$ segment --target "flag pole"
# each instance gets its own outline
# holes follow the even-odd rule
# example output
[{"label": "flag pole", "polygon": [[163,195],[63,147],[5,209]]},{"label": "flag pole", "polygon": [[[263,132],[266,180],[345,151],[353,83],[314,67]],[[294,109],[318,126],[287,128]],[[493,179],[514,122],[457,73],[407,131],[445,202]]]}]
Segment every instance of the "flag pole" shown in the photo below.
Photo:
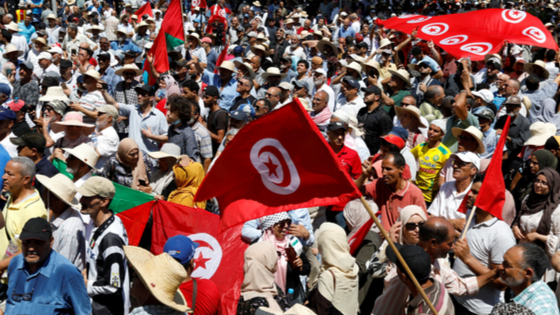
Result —
[{"label": "flag pole", "polygon": [[183,0],[179,0],[180,4],[181,11],[182,27],[184,35],[184,40],[186,45],[187,43],[187,34],[184,29],[185,22],[184,21],[185,18],[184,15]]},{"label": "flag pole", "polygon": [[387,232],[382,226],[380,222],[377,218],[367,202],[365,200],[363,196],[361,196],[360,199],[362,203],[367,210],[369,214],[381,232],[383,236],[390,246],[395,253],[397,258],[405,270],[405,271],[428,306],[434,315],[439,315],[437,311],[431,302],[413,274],[397,249],[395,245],[390,238]]},{"label": "flag pole", "polygon": [[466,231],[467,231],[471,223],[477,208],[475,207],[477,206],[473,206],[473,207],[469,216],[464,227],[463,232],[460,239],[462,240],[465,239],[466,235]]}]

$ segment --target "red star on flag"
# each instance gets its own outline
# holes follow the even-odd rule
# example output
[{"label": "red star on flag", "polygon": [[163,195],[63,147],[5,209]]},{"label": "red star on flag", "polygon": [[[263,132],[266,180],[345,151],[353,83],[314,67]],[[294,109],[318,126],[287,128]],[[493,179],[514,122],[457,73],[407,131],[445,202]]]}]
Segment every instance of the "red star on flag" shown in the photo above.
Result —
[{"label": "red star on flag", "polygon": [[211,259],[204,258],[204,257],[202,253],[203,252],[199,252],[199,253],[198,257],[194,259],[195,263],[195,270],[200,267],[206,269],[206,262],[210,261]]},{"label": "red star on flag", "polygon": [[269,171],[269,177],[271,177],[273,175],[279,178],[277,173],[276,171],[278,167],[278,165],[275,165],[271,160],[269,155],[268,160],[268,162],[264,162],[264,164],[268,167]]}]

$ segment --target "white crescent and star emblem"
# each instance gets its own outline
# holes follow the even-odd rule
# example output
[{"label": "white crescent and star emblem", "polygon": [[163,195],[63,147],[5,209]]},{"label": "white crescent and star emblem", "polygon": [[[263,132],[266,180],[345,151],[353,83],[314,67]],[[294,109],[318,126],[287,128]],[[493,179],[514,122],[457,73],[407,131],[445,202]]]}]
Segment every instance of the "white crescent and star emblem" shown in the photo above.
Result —
[{"label": "white crescent and star emblem", "polygon": [[300,182],[300,178],[296,167],[287,151],[278,140],[271,138],[265,138],[254,144],[251,150],[250,155],[251,162],[255,168],[261,175],[262,181],[266,188],[272,192],[281,195],[288,195],[293,193],[299,188]]},{"label": "white crescent and star emblem", "polygon": [[435,36],[439,36],[445,33],[449,30],[449,28],[448,24],[444,23],[432,23],[422,27],[421,30],[424,33],[428,35]]},{"label": "white crescent and star emblem", "polygon": [[418,18],[407,21],[408,24],[411,24],[420,23],[428,20],[432,18],[430,17],[421,17],[419,18]]},{"label": "white crescent and star emblem", "polygon": [[442,45],[455,45],[460,44],[468,40],[468,36],[466,35],[456,35],[444,39],[439,42]]},{"label": "white crescent and star emblem", "polygon": [[218,241],[210,235],[206,233],[199,233],[195,234],[192,234],[188,236],[192,241],[198,243],[199,245],[195,252],[194,261],[194,269],[192,275],[193,278],[210,279],[215,273],[220,265],[223,253],[222,254],[222,249]]},{"label": "white crescent and star emblem", "polygon": [[460,50],[470,53],[478,55],[485,55],[489,53],[492,50],[493,46],[492,44],[485,42],[478,42],[476,43],[472,43],[464,45],[460,47]]},{"label": "white crescent and star emblem", "polygon": [[200,0],[192,0],[192,6],[194,7],[198,7],[200,4]]},{"label": "white crescent and star emblem", "polygon": [[527,36],[539,43],[544,43],[546,40],[546,35],[543,31],[536,27],[532,26],[531,26],[522,31],[522,34]]},{"label": "white crescent and star emblem", "polygon": [[513,10],[505,10],[503,11],[502,12],[502,18],[507,22],[515,24],[519,23],[525,19],[527,15],[527,13],[523,11]]}]

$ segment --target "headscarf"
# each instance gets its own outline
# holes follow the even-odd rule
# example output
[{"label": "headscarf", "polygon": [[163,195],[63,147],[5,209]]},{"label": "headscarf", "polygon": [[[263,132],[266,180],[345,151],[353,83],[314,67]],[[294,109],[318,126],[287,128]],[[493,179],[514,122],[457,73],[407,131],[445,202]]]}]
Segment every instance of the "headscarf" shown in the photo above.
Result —
[{"label": "headscarf", "polygon": [[274,276],[276,270],[277,258],[277,254],[273,245],[269,242],[258,242],[248,247],[245,252],[244,271],[244,278],[241,287],[241,295],[246,302],[256,297],[262,297],[266,299],[270,308],[276,311],[282,311],[280,307],[274,298],[277,294]]},{"label": "headscarf", "polygon": [[173,166],[173,170],[177,186],[177,189],[170,193],[167,201],[191,207],[195,206],[198,208],[205,209],[206,205],[206,201],[194,202],[194,197],[198,189],[204,178],[204,170],[201,164],[196,162],[192,162],[186,167],[177,164]]},{"label": "headscarf", "polygon": [[514,224],[519,224],[519,218],[523,215],[529,215],[537,213],[541,211],[543,212],[541,220],[537,228],[536,232],[543,235],[548,235],[551,227],[551,215],[560,203],[560,175],[553,168],[543,168],[536,174],[535,179],[540,175],[544,175],[547,179],[549,190],[549,194],[545,195],[539,195],[532,191],[529,195],[528,199],[523,202],[520,212]]},{"label": "headscarf", "polygon": [[[400,215],[397,221],[398,222],[402,222],[401,231],[400,229],[398,243],[402,245],[407,245],[405,244],[404,244],[403,229],[405,229],[405,226],[412,217],[416,215],[421,217],[424,221],[427,221],[426,213],[425,212],[421,207],[414,205],[410,205],[405,207],[401,210]],[[417,245],[415,244],[407,244],[410,245]]]},{"label": "headscarf", "polygon": [[170,75],[163,75],[161,79],[165,80],[166,85],[166,89],[167,93],[166,94],[166,98],[168,98],[172,95],[181,95],[181,89],[175,79]]},{"label": "headscarf", "polygon": [[[316,234],[319,253],[321,254],[322,259],[321,272],[318,278],[318,289],[322,296],[329,300],[335,308],[343,314],[357,314],[359,309],[358,297],[359,289],[359,280],[358,276],[359,268],[355,262],[355,258],[350,255],[349,251],[349,247],[344,230],[339,226],[333,223],[323,223]],[[332,275],[336,278],[331,282]]]},{"label": "headscarf", "polygon": [[[313,121],[318,127],[322,127],[326,128],[326,127],[329,123],[332,116],[332,112],[328,106],[324,106],[326,107],[319,113],[311,117]],[[313,111],[312,114],[314,114]]]},{"label": "headscarf", "polygon": [[167,171],[163,172],[159,170],[153,174],[151,180],[150,185],[155,193],[161,195],[165,189],[167,187],[173,182],[174,178],[173,168],[169,167]]},{"label": "headscarf", "polygon": [[283,240],[278,240],[275,235],[273,230],[273,226],[279,222],[290,219],[289,215],[285,212],[281,212],[273,215],[262,218],[261,224],[261,228],[263,231],[262,240],[270,242],[274,244],[276,252],[278,253],[277,258],[277,269],[274,276],[276,284],[281,288],[284,293],[286,293],[287,260],[287,254],[285,250],[289,245],[289,239],[287,235]]},{"label": "headscarf", "polygon": [[[131,188],[136,190],[139,184],[139,180],[144,180],[145,182],[149,182],[148,176],[146,172],[146,167],[144,163],[143,155],[137,144],[133,139],[129,138],[125,138],[119,143],[116,157],[119,162],[125,166],[131,168],[132,178]],[[128,155],[133,149],[138,149],[138,160],[136,164],[132,164],[128,159]]]},{"label": "headscarf", "polygon": [[[556,157],[548,150],[541,149],[541,150],[534,151],[532,155],[535,156],[539,164],[539,169],[543,169],[548,167],[556,169],[558,161]],[[520,194],[519,195],[518,199],[521,203],[525,198],[525,197],[531,193],[533,189],[533,183],[536,176],[530,173],[529,169],[526,169],[529,171],[528,174],[522,174],[526,176],[522,182],[526,184],[525,189],[521,185],[521,189],[516,191]]]},{"label": "headscarf", "polygon": [[[362,226],[368,222],[371,218],[369,214],[363,205],[360,199],[356,199],[349,202],[345,207],[343,211],[343,215],[345,219],[352,228],[352,229],[346,238],[349,240],[357,233]],[[374,229],[375,225],[372,225],[370,231]]]}]

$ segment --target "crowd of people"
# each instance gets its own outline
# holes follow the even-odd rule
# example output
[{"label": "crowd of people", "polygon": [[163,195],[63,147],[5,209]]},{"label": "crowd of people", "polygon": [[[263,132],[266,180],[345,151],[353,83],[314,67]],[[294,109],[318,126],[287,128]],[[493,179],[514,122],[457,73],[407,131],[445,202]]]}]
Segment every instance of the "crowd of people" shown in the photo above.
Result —
[{"label": "crowd of people", "polygon": [[[245,126],[295,101],[302,106],[382,223],[358,237],[371,218],[360,199],[341,204],[296,209],[245,222],[241,232],[243,241],[250,245],[244,254],[243,281],[237,301],[237,315],[256,314],[433,314],[429,304],[440,314],[560,314],[560,113],[560,54],[553,50],[505,42],[500,51],[479,61],[452,56],[434,42],[383,27],[379,21],[405,14],[439,15],[469,12],[491,7],[521,10],[538,17],[556,40],[560,11],[559,1],[510,2],[470,1],[378,1],[316,0],[312,2],[247,0],[186,1],[181,4],[184,30],[184,44],[167,46],[169,70],[159,74],[161,56],[152,54],[157,36],[169,36],[162,28],[170,1],[148,2],[152,13],[135,14],[147,1],[24,0],[19,3],[0,2],[0,160],[2,215],[0,219],[0,314],[221,314],[221,294],[212,280],[192,278],[198,244],[185,235],[171,236],[158,256],[141,247],[131,246],[123,223],[110,206],[117,184],[161,200],[220,214],[218,200],[195,201],[196,191],[223,151]],[[474,207],[491,159],[502,159],[505,201],[499,210]],[[226,24],[208,24],[215,16],[225,17]],[[403,261],[380,232],[384,228]],[[430,303],[425,300],[413,280],[417,280]],[[500,137],[506,137],[504,148],[498,147]],[[351,252],[349,240],[360,242]]]}]

